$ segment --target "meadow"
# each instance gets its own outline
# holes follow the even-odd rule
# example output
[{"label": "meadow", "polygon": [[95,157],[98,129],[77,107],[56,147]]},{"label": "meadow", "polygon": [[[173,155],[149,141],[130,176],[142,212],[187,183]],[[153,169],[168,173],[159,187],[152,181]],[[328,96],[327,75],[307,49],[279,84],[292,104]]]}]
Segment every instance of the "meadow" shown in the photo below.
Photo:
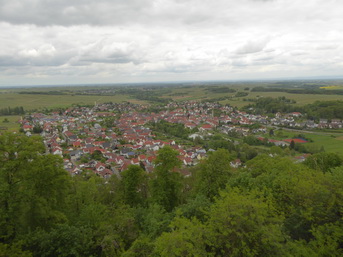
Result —
[{"label": "meadow", "polygon": [[[96,101],[97,103],[110,102],[121,102],[129,100],[128,96],[122,95],[107,96],[87,95],[52,95],[30,94],[20,94],[12,92],[10,93],[6,93],[0,94],[0,109],[7,107],[23,106],[25,110],[41,110],[45,108],[49,108],[68,107],[74,104],[87,105],[93,105]],[[134,99],[131,100],[134,101]]]},{"label": "meadow", "polygon": [[[21,118],[21,116],[18,116],[12,115],[10,116],[0,116],[0,128],[1,130],[10,131],[18,131],[19,129],[18,119],[19,121]],[[7,121],[9,122],[4,122]]]}]

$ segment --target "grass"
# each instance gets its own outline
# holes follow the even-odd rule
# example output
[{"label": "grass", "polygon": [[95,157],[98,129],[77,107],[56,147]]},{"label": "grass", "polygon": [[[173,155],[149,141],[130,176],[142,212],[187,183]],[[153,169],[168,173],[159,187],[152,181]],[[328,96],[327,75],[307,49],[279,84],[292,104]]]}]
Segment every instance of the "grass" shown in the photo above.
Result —
[{"label": "grass", "polygon": [[284,130],[275,130],[275,135],[271,137],[268,133],[261,136],[265,137],[278,140],[282,140],[291,138],[296,137],[300,134],[302,134],[308,139],[314,141],[312,142],[305,143],[306,146],[310,148],[317,149],[319,150],[322,146],[326,152],[331,152],[336,153],[343,154],[343,136],[338,134],[320,134],[320,132],[316,132],[316,134],[312,133],[308,133],[304,131],[299,132],[295,132]]},{"label": "grass", "polygon": [[[20,116],[0,116],[0,126],[1,128],[5,128],[8,129],[3,131],[19,131],[20,126],[19,128],[18,120],[22,117]],[[7,123],[3,122],[6,118],[9,122]]]},{"label": "grass", "polygon": [[323,146],[326,152],[332,152],[336,153],[343,154],[343,141],[341,140],[341,136],[329,135],[320,135],[310,134],[306,134],[307,137],[313,140],[314,141],[310,143],[306,143],[310,146],[318,147],[319,149],[322,145]]},{"label": "grass", "polygon": [[229,104],[233,106],[235,106],[239,108],[249,104],[253,102],[245,101],[243,100],[244,98],[249,99],[256,99],[261,96],[266,97],[271,97],[276,98],[281,96],[285,96],[286,98],[291,99],[296,101],[296,105],[301,106],[312,103],[316,101],[326,101],[339,100],[343,100],[343,95],[333,95],[311,94],[293,94],[281,92],[249,92],[249,95],[245,97],[235,98],[229,100],[221,101],[222,104]]},{"label": "grass", "polygon": [[19,106],[23,106],[25,110],[33,110],[35,109],[40,110],[44,108],[69,107],[73,104],[80,104],[91,105],[95,103],[111,102],[119,102],[128,101],[129,99],[126,95],[104,96],[97,96],[89,95],[91,96],[79,95],[51,95],[19,94],[11,92],[13,93],[6,93],[0,94],[0,109],[2,108]]},{"label": "grass", "polygon": [[[61,107],[67,107],[73,104],[83,104],[92,105],[95,101],[99,103],[106,102],[118,102],[128,101],[134,103],[145,104],[148,102],[135,99],[127,95],[119,94],[112,96],[77,95],[72,95],[73,91],[83,89],[81,88],[73,87],[67,88],[63,87],[61,88],[39,88],[4,90],[0,90],[0,108],[22,106],[27,110]],[[247,85],[230,85],[229,87],[242,92],[247,92],[250,94],[245,97],[234,97],[235,93],[214,93],[207,90],[206,89],[211,86],[203,86],[196,85],[192,86],[176,86],[168,88],[161,88],[156,90],[163,93],[162,97],[171,98],[176,101],[203,100],[229,96],[233,98],[219,102],[222,104],[228,104],[240,108],[253,102],[246,100],[248,99],[256,99],[261,96],[266,97],[271,97],[276,98],[280,96],[295,100],[297,105],[302,106],[318,100],[343,100],[343,95],[326,95],[294,94],[279,92],[253,92],[245,91],[244,89]],[[62,91],[68,94],[66,95],[62,95],[18,94],[19,91]]]}]

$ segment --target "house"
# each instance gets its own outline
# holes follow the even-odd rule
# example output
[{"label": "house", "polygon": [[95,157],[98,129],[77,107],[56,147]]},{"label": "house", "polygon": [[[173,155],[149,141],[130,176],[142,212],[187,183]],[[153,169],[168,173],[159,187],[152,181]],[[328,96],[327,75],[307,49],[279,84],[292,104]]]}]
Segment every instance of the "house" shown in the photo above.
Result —
[{"label": "house", "polygon": [[83,151],[81,150],[73,150],[75,151],[70,151],[69,154],[72,159],[76,159],[76,160],[80,158],[83,154]]},{"label": "house", "polygon": [[230,162],[230,166],[234,168],[238,168],[238,167],[242,166],[242,163],[240,159],[236,159],[236,160]]},{"label": "house", "polygon": [[200,126],[199,130],[202,131],[209,131],[213,129],[213,126],[210,124],[202,124],[204,125]]},{"label": "house", "polygon": [[23,125],[23,129],[25,132],[30,131],[33,129],[33,126],[29,125]]},{"label": "house", "polygon": [[62,156],[63,152],[62,153],[62,148],[60,147],[54,147],[52,150],[52,154],[54,155],[58,155]]},{"label": "house", "polygon": [[95,166],[96,171],[100,172],[104,170],[105,168],[106,170],[106,165],[100,162],[98,162]]},{"label": "house", "polygon": [[182,157],[184,165],[189,166],[193,165],[193,162],[191,157],[184,157],[183,159]]}]

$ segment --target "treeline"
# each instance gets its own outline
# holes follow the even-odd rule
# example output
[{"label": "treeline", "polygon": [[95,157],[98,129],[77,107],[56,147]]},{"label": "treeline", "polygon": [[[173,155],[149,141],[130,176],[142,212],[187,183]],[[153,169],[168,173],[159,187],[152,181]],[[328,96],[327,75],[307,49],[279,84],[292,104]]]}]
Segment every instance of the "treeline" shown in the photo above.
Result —
[{"label": "treeline", "polygon": [[23,107],[21,106],[17,106],[15,107],[9,107],[0,109],[0,115],[20,115],[25,114],[25,111]]},{"label": "treeline", "polygon": [[229,163],[234,159],[227,150],[219,149],[193,169],[191,177],[183,177],[176,171],[180,165],[177,152],[168,146],[158,151],[154,173],[146,173],[141,166],[131,166],[121,174],[121,180],[114,176],[107,180],[102,179],[91,173],[86,172],[71,178],[63,168],[61,158],[50,155],[42,155],[44,147],[38,138],[7,134],[0,137],[0,227],[0,256],[176,256],[342,256],[343,226],[342,220],[343,192],[343,175],[342,158],[335,154],[321,153],[314,155],[303,164],[295,164],[286,158],[261,155],[246,163],[246,168],[232,169]]},{"label": "treeline", "polygon": [[256,100],[257,101],[253,104],[248,105],[243,108],[243,109],[247,111],[252,108],[253,108],[255,114],[267,114],[271,113],[274,114],[278,112],[286,113],[290,112],[299,111],[299,107],[292,105],[296,102],[293,100],[285,98],[287,97],[282,96],[282,97],[275,98],[269,97],[262,97]]},{"label": "treeline", "polygon": [[22,91],[17,93],[22,94],[31,94],[46,95],[67,95],[67,93],[60,91]]},{"label": "treeline", "polygon": [[304,111],[306,112],[308,117],[314,119],[324,118],[327,119],[343,119],[343,101],[337,101],[317,101],[311,104],[309,104],[304,107]]},{"label": "treeline", "polygon": [[295,100],[288,99],[283,96],[283,97],[274,98],[270,97],[263,97],[256,100],[254,104],[250,104],[242,108],[246,111],[250,111],[252,107],[254,113],[259,114],[274,114],[278,112],[284,113],[299,112],[303,113],[309,119],[318,120],[322,118],[331,120],[332,119],[343,119],[343,101],[338,100],[336,101],[317,101],[311,104],[308,104],[304,106],[295,106]]},{"label": "treeline", "polygon": [[293,94],[316,94],[335,95],[343,95],[343,90],[338,90],[332,89],[334,90],[329,90],[317,88],[290,88],[292,89],[286,88],[266,87],[255,87],[250,90],[253,92],[283,92]]},{"label": "treeline", "polygon": [[207,87],[205,90],[212,93],[235,93],[236,91],[237,90],[227,87],[217,87],[213,86],[211,87]]}]

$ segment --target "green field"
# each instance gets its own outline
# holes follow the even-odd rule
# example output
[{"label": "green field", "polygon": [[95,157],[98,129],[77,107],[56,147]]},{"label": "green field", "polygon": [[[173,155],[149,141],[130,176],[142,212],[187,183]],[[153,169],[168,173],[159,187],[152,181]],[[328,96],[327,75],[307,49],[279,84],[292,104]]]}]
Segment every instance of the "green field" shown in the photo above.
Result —
[{"label": "green field", "polygon": [[121,102],[129,100],[128,96],[122,95],[109,96],[77,95],[50,95],[28,94],[4,93],[0,95],[0,109],[2,108],[19,106],[23,106],[25,110],[30,110],[47,108],[66,107],[70,106],[73,104],[82,104],[91,105],[95,103],[95,102],[99,103],[108,102]]},{"label": "green field", "polygon": [[297,105],[301,106],[312,103],[315,101],[343,100],[343,95],[335,95],[313,94],[294,94],[283,92],[253,92],[245,91],[243,86],[231,86],[229,87],[238,91],[236,92],[246,92],[250,95],[243,97],[235,97],[235,93],[214,93],[208,92],[204,86],[194,86],[190,87],[177,87],[172,89],[172,93],[164,96],[170,98],[176,101],[197,100],[203,100],[228,96],[232,97],[232,99],[220,101],[221,104],[229,104],[235,106],[239,108],[252,103],[246,99],[256,99],[259,97],[271,97],[276,98],[282,96],[284,96],[289,99],[295,100]]},{"label": "green field", "polygon": [[313,142],[307,144],[311,146],[319,147],[323,146],[325,151],[328,152],[332,152],[336,153],[343,154],[343,139],[341,135],[338,136],[334,135],[322,135],[310,134],[306,134],[306,135],[308,138],[313,140]]},{"label": "green field", "polygon": [[324,147],[324,151],[331,152],[343,154],[343,134],[338,133],[318,132],[295,131],[287,130],[281,129],[283,130],[275,130],[275,135],[271,137],[271,136],[267,135],[263,135],[261,136],[266,137],[278,140],[282,140],[296,137],[300,134],[304,135],[306,138],[311,140],[314,142],[305,143],[308,147],[316,149],[321,149],[319,148]]},{"label": "green field", "polygon": [[[2,129],[0,130],[3,131],[19,131],[19,127],[18,120],[20,120],[21,117],[19,116],[0,116],[0,127],[2,128],[6,128],[6,130]],[[6,118],[9,122],[3,122]]]},{"label": "green field", "polygon": [[[176,101],[197,100],[209,100],[224,97],[232,98],[220,101],[221,104],[229,104],[239,108],[252,103],[248,99],[256,99],[260,97],[272,97],[276,98],[284,95],[286,98],[295,100],[297,105],[305,105],[318,100],[343,100],[343,95],[306,94],[293,94],[282,92],[252,92],[244,90],[245,86],[251,88],[254,86],[241,84],[237,85],[233,84],[228,86],[220,85],[197,85],[181,86],[159,87],[154,87],[153,91],[163,98],[170,98]],[[137,103],[146,104],[146,101],[139,100],[125,94],[117,94],[112,96],[108,95],[84,95],[76,94],[76,91],[89,90],[93,87],[75,87],[37,88],[15,89],[0,89],[0,108],[22,106],[27,110],[39,110],[45,108],[67,107],[73,104],[80,104],[91,105],[95,103],[112,102],[118,102],[129,101],[133,103]],[[235,90],[238,92],[246,92],[249,96],[241,97],[235,97],[235,93],[214,93],[206,89],[213,87],[227,87]],[[28,92],[30,91],[42,92],[55,91],[62,91],[66,95],[18,94],[20,92]],[[102,89],[107,87],[100,87],[100,86],[95,89]],[[142,90],[138,86],[136,90]]]}]

